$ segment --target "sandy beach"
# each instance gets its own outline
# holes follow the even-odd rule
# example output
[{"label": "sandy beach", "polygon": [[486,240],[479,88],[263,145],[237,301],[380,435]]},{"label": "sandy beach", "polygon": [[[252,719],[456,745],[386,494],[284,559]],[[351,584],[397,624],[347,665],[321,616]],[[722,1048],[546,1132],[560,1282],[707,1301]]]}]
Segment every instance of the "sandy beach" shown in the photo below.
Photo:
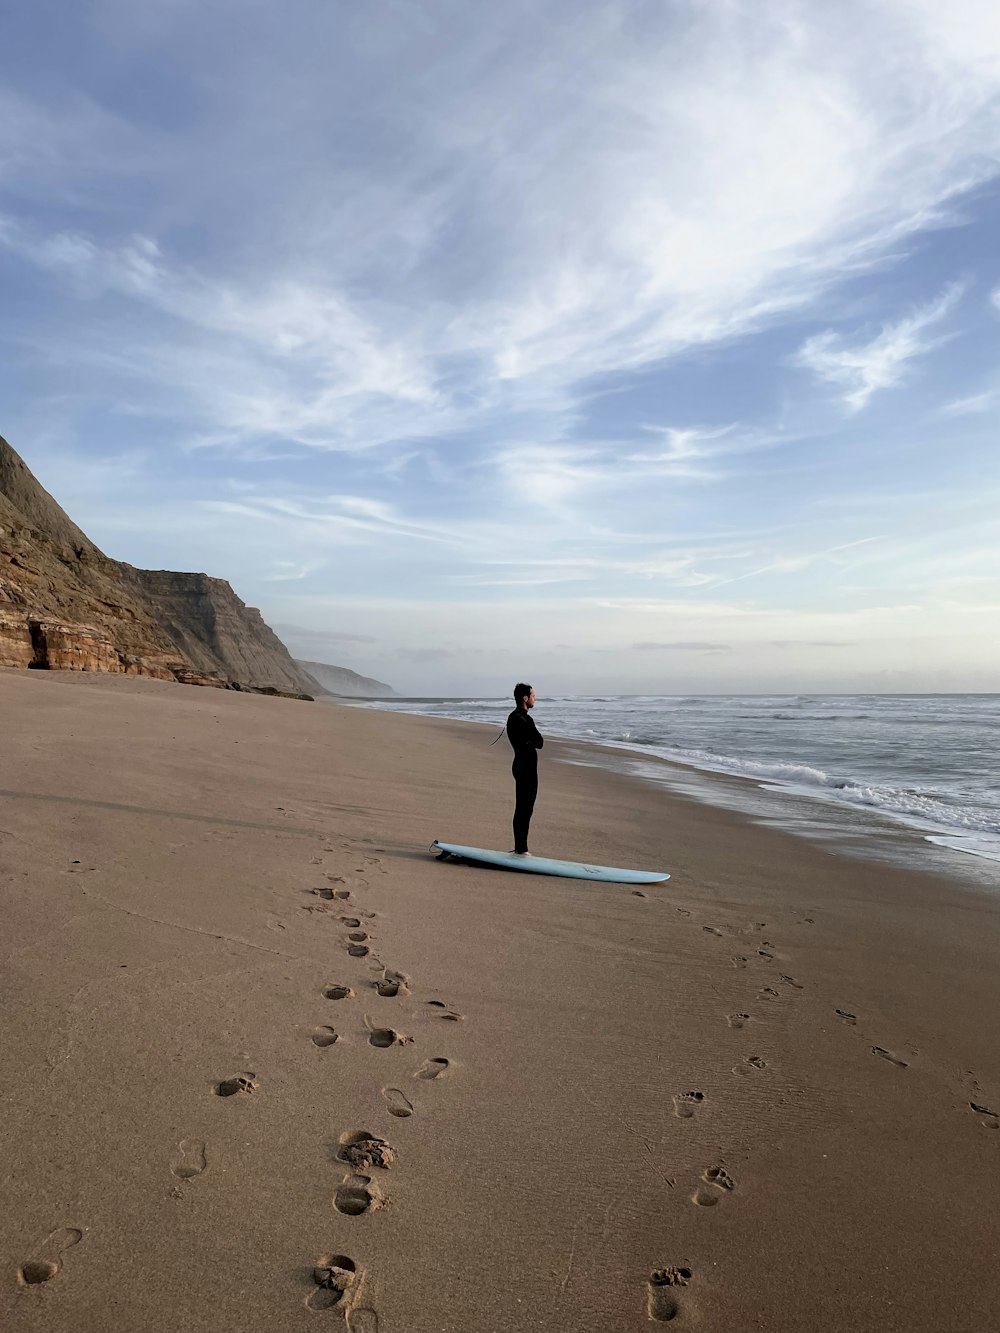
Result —
[{"label": "sandy beach", "polygon": [[638,1333],[662,1323],[714,1333],[858,1330],[964,1333],[993,1327],[1000,1309],[1000,968],[1000,899],[969,886],[852,858],[592,766],[568,763],[583,747],[547,743],[531,843],[538,854],[669,871],[672,879],[645,891],[439,863],[426,850],[434,838],[507,849],[512,793],[508,754],[477,726],[123,678],[0,670],[0,852],[4,1181],[0,1326],[21,1333],[290,1333],[345,1328],[354,1333]]}]

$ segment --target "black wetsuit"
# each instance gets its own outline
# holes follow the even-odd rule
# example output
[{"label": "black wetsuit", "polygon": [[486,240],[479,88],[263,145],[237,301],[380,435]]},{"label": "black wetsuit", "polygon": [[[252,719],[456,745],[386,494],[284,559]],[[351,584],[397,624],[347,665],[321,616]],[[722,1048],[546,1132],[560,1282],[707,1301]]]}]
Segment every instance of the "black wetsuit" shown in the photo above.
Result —
[{"label": "black wetsuit", "polygon": [[514,850],[520,853],[528,852],[528,832],[537,792],[537,751],[543,747],[543,739],[527,709],[516,708],[509,715],[506,726],[507,735],[513,750],[512,773],[515,779],[516,801],[513,820]]}]

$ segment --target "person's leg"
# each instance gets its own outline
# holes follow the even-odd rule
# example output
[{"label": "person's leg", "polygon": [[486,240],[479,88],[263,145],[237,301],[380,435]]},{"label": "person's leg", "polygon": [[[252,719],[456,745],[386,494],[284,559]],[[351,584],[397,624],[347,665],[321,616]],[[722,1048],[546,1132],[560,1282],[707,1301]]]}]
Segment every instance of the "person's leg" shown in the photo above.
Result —
[{"label": "person's leg", "polygon": [[526,773],[515,773],[516,801],[513,821],[514,849],[516,853],[526,853],[528,849],[528,833],[537,791],[537,771],[533,770]]}]

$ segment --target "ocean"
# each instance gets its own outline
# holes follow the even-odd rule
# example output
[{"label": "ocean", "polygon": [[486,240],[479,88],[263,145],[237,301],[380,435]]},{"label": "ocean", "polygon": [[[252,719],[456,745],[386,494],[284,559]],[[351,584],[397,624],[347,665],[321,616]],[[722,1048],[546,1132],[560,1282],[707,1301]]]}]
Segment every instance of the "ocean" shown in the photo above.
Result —
[{"label": "ocean", "polygon": [[[1000,885],[1000,694],[983,695],[593,696],[540,697],[532,715],[543,734],[605,745],[617,751],[616,756],[581,761],[610,764],[640,778],[814,838],[838,841],[846,850],[901,859],[943,873],[979,865],[972,878]],[[505,698],[444,698],[383,701],[362,706],[476,722],[500,729],[513,702]],[[718,774],[743,781],[719,782]]]}]

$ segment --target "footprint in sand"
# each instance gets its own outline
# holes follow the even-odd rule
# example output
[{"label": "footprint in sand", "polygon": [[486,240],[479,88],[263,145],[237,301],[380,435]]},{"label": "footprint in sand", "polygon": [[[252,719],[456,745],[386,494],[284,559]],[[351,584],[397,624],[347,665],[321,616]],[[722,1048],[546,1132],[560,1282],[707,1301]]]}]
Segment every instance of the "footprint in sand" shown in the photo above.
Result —
[{"label": "footprint in sand", "polygon": [[329,1254],[320,1257],[313,1268],[312,1279],[315,1286],[305,1301],[307,1308],[318,1311],[331,1309],[340,1303],[345,1295],[355,1283],[358,1277],[356,1263],[347,1256],[340,1254]]},{"label": "footprint in sand", "polygon": [[398,1045],[412,1044],[413,1038],[402,1034],[391,1028],[375,1027],[369,1027],[369,1044],[375,1047],[383,1049]]},{"label": "footprint in sand", "polygon": [[171,1167],[172,1174],[179,1179],[185,1180],[195,1177],[203,1172],[207,1166],[204,1141],[196,1139],[182,1139],[178,1146],[178,1152]]},{"label": "footprint in sand", "polygon": [[222,1081],[216,1085],[215,1090],[216,1094],[223,1097],[229,1097],[241,1093],[251,1094],[256,1091],[258,1086],[254,1072],[244,1071],[241,1074]]},{"label": "footprint in sand", "polygon": [[835,1011],[838,1017],[843,1021],[849,1025],[856,1025],[857,1020],[855,1015],[847,1011],[838,1008]]},{"label": "footprint in sand", "polygon": [[354,998],[356,993],[351,987],[343,985],[330,985],[323,989],[323,996],[329,1000],[337,1000],[350,999]]},{"label": "footprint in sand", "polygon": [[735,1183],[725,1170],[720,1165],[707,1168],[703,1173],[702,1178],[703,1183],[699,1185],[691,1199],[696,1205],[706,1207],[714,1206],[719,1203],[725,1192],[735,1190]]},{"label": "footprint in sand", "polygon": [[369,946],[359,943],[349,944],[347,952],[350,956],[359,958],[368,956],[370,952]]},{"label": "footprint in sand", "polygon": [[443,1001],[437,1000],[432,1000],[427,1002],[428,1006],[440,1011],[438,1016],[444,1020],[455,1021],[463,1021],[464,1015],[449,1009]]},{"label": "footprint in sand", "polygon": [[757,951],[759,956],[767,960],[773,960],[774,954],[769,950],[765,948],[762,948]]},{"label": "footprint in sand", "polygon": [[[345,1162],[358,1171],[368,1172],[376,1168],[383,1170],[389,1170],[395,1161],[395,1151],[388,1142],[366,1130],[345,1132],[341,1134],[336,1156],[338,1160]],[[402,1095],[397,1088],[383,1091],[398,1093]]]},{"label": "footprint in sand", "polygon": [[732,1071],[735,1074],[744,1075],[764,1070],[767,1066],[765,1061],[760,1056],[752,1055],[754,1056],[744,1057],[740,1064],[734,1067]]},{"label": "footprint in sand", "polygon": [[759,998],[774,999],[780,998],[780,993],[772,987],[763,987],[758,993]]},{"label": "footprint in sand", "polygon": [[700,1091],[691,1091],[673,1096],[674,1114],[679,1118],[690,1118],[694,1116],[697,1106],[704,1102],[706,1096]]},{"label": "footprint in sand", "polygon": [[420,1068],[415,1072],[414,1077],[426,1080],[436,1079],[446,1073],[450,1066],[450,1061],[442,1056],[426,1060]]},{"label": "footprint in sand", "polygon": [[780,981],[785,984],[799,990],[803,990],[803,985],[792,977],[784,974],[780,976]]},{"label": "footprint in sand", "polygon": [[377,1313],[370,1308],[366,1307],[348,1312],[347,1317],[347,1323],[348,1333],[379,1333],[379,1325]]},{"label": "footprint in sand", "polygon": [[903,1068],[908,1067],[907,1063],[895,1056],[889,1051],[879,1046],[872,1046],[871,1051],[875,1054],[887,1060],[898,1067]]},{"label": "footprint in sand", "polygon": [[413,1114],[413,1105],[401,1090],[393,1087],[383,1089],[383,1096],[390,1114],[399,1118],[407,1118]]},{"label": "footprint in sand", "polygon": [[381,1203],[381,1198],[378,1192],[372,1188],[372,1178],[365,1175],[349,1175],[338,1188],[334,1197],[334,1206],[339,1212],[348,1216],[360,1216],[379,1207]]},{"label": "footprint in sand", "polygon": [[356,917],[341,916],[342,923],[350,929],[359,928],[361,924],[360,918]]},{"label": "footprint in sand", "polygon": [[348,939],[354,943],[361,943],[368,940],[369,936],[367,932],[363,930],[358,930],[349,932]]},{"label": "footprint in sand", "polygon": [[986,1127],[993,1130],[1000,1129],[1000,1115],[996,1112],[982,1105],[970,1102],[969,1104],[971,1108],[975,1113],[984,1117],[981,1123]]},{"label": "footprint in sand", "polygon": [[405,974],[385,967],[381,978],[374,980],[372,984],[380,996],[394,998],[401,993],[405,995],[408,991],[408,979]]},{"label": "footprint in sand", "polygon": [[322,1026],[313,1030],[310,1035],[310,1039],[315,1046],[324,1049],[329,1047],[337,1043],[339,1039],[339,1035],[334,1028],[327,1026]]},{"label": "footprint in sand", "polygon": [[77,1228],[61,1228],[50,1235],[41,1247],[38,1254],[21,1266],[18,1272],[18,1282],[23,1285],[35,1285],[48,1282],[58,1274],[61,1268],[61,1260],[66,1251],[78,1244],[83,1239],[83,1231]]},{"label": "footprint in sand", "polygon": [[332,889],[325,887],[317,887],[312,889],[311,888],[311,893],[327,901],[334,899],[334,892]]},{"label": "footprint in sand", "polygon": [[350,897],[350,889],[338,889],[333,891],[333,896],[339,900],[348,900]]},{"label": "footprint in sand", "polygon": [[742,1029],[747,1022],[752,1020],[749,1014],[740,1012],[728,1015],[727,1022],[730,1027],[736,1029]]},{"label": "footprint in sand", "polygon": [[670,1267],[653,1271],[648,1281],[647,1300],[647,1311],[649,1319],[660,1322],[670,1322],[680,1313],[681,1304],[676,1294],[676,1289],[687,1285],[692,1276],[692,1269],[685,1267]]},{"label": "footprint in sand", "polygon": [[742,969],[746,968],[749,959],[745,956],[733,956],[731,959],[732,966],[737,969]]},{"label": "footprint in sand", "polygon": [[647,897],[646,893],[635,888],[632,892],[633,896],[637,896],[641,898],[645,898]]},{"label": "footprint in sand", "polygon": [[717,937],[723,937],[723,932],[713,926],[703,926],[703,931]]},{"label": "footprint in sand", "polygon": [[685,917],[691,917],[691,912],[687,909],[678,906],[675,910],[681,915]]}]

